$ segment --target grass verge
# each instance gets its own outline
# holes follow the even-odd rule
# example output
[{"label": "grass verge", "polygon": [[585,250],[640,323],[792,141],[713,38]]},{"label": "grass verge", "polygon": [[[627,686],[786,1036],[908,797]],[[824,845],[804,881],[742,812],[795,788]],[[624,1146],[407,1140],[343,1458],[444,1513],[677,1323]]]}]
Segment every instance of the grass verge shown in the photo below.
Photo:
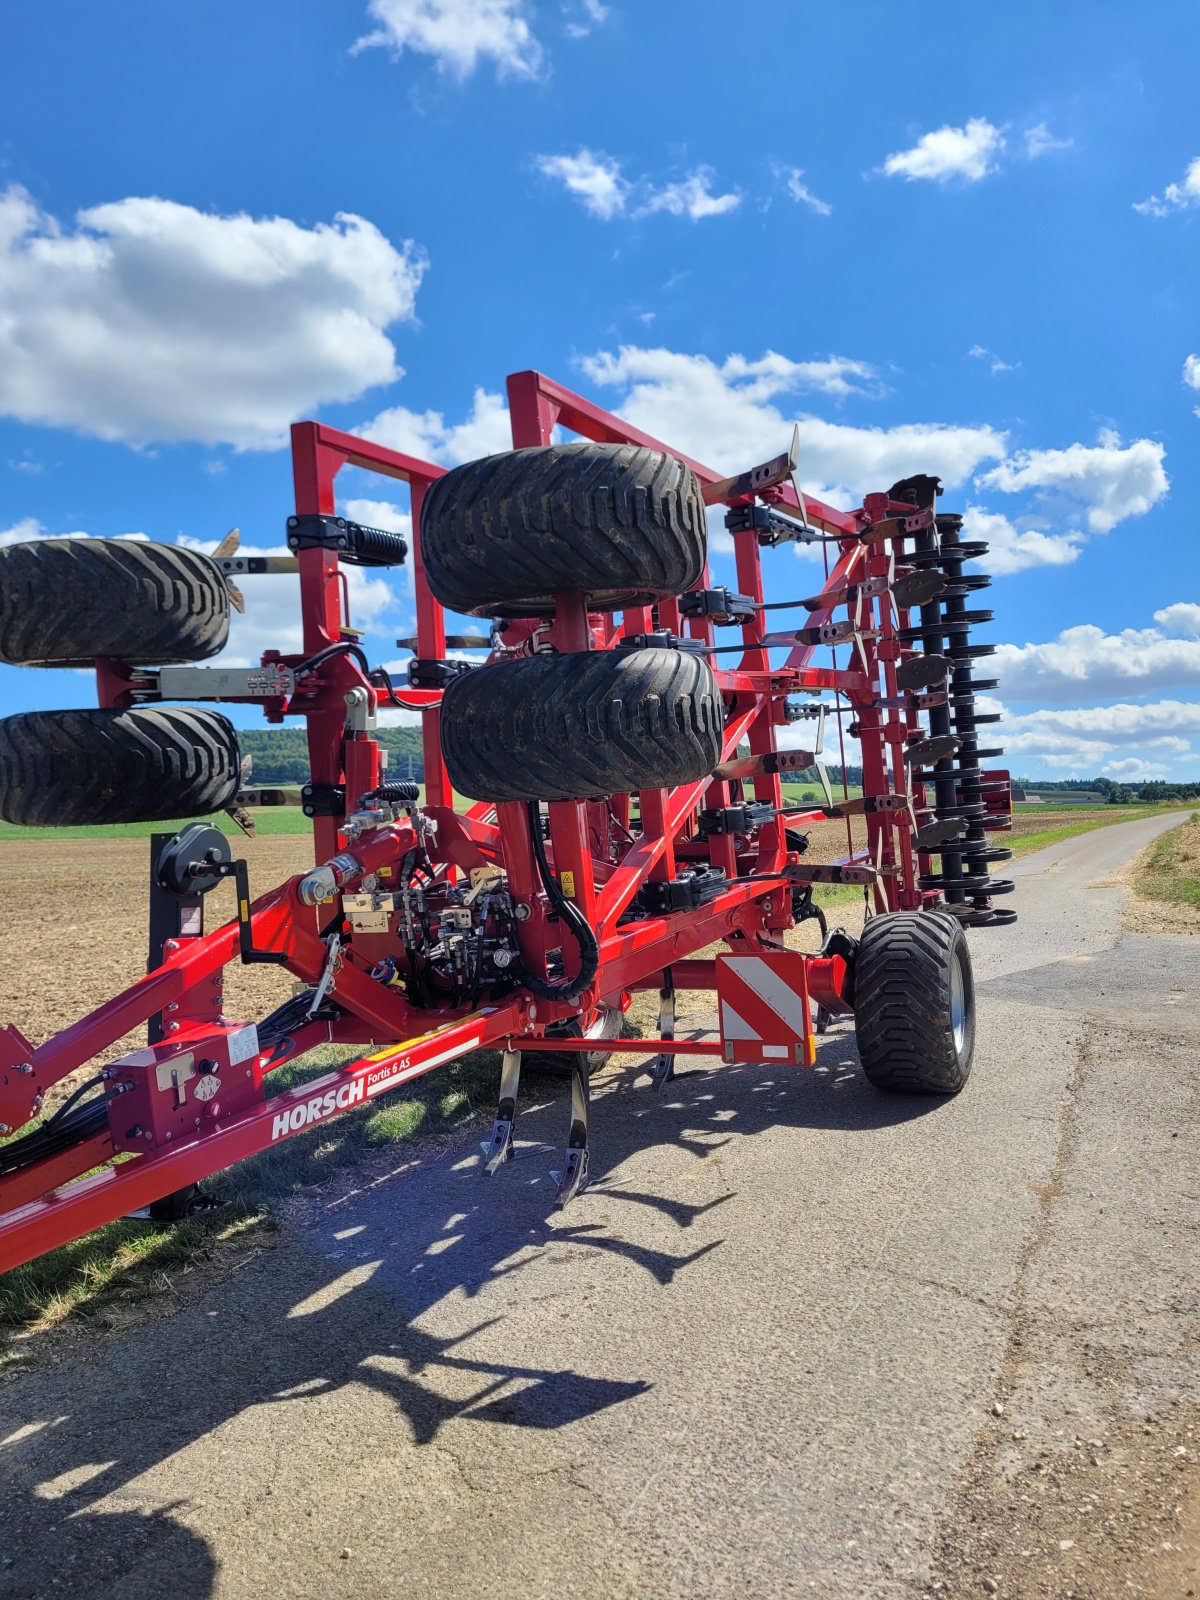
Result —
[{"label": "grass verge", "polygon": [[[237,1164],[214,1181],[226,1206],[178,1224],[121,1219],[0,1277],[0,1370],[20,1359],[26,1339],[76,1318],[115,1328],[137,1319],[148,1300],[166,1305],[213,1270],[225,1272],[272,1243],[279,1204],[301,1190],[322,1184],[361,1154],[382,1146],[403,1147],[453,1132],[493,1111],[498,1079],[498,1054],[480,1050],[436,1070],[388,1096],[385,1104],[368,1104]],[[328,1046],[270,1075],[271,1096],[302,1084],[354,1058],[354,1052]]]},{"label": "grass verge", "polygon": [[1200,912],[1200,814],[1194,813],[1179,826],[1164,833],[1148,847],[1132,880],[1133,891],[1142,898],[1187,906]]},{"label": "grass verge", "polygon": [[1135,813],[1122,808],[1114,815],[1100,815],[1093,819],[1017,835],[1004,841],[1013,849],[1015,855],[1023,855],[1059,842],[1068,838],[1104,827],[1187,809],[1171,805],[1157,806],[1147,805],[1139,807]]}]

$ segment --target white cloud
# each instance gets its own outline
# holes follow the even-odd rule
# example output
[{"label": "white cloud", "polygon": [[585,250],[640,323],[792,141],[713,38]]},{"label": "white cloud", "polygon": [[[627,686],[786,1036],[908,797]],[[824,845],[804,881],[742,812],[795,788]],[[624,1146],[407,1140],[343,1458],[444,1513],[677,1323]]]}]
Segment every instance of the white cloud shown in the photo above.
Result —
[{"label": "white cloud", "polygon": [[974,344],[967,352],[968,356],[974,359],[988,361],[992,372],[997,373],[1015,371],[1021,363],[1009,363],[1004,361],[993,352],[978,344]]},{"label": "white cloud", "polygon": [[1143,694],[1162,689],[1200,684],[1200,639],[1171,638],[1159,628],[1125,629],[1117,634],[1106,634],[1102,628],[1087,623],[1062,630],[1054,641],[1022,645],[998,644],[993,665],[1006,699],[1062,702],[1082,698],[1101,699],[1117,694]]},{"label": "white cloud", "polygon": [[969,182],[979,181],[996,169],[1005,141],[1003,131],[985,118],[971,118],[964,127],[943,126],[922,136],[913,147],[887,156],[882,169],[887,176],[899,176],[909,180],[929,180],[943,183],[956,178]]},{"label": "white cloud", "polygon": [[[40,521],[30,516],[20,520],[5,531],[0,531],[0,547],[27,542],[38,539],[87,539],[92,536],[83,530],[72,530],[59,533],[49,533]],[[127,532],[113,536],[119,538],[145,542],[147,535],[143,532]]]},{"label": "white cloud", "polygon": [[1058,138],[1049,129],[1043,121],[1023,131],[1026,154],[1031,160],[1047,153],[1072,148],[1074,144],[1073,138]]},{"label": "white cloud", "polygon": [[537,78],[542,62],[543,51],[529,24],[525,0],[369,0],[368,13],[378,26],[355,42],[352,53],[383,46],[397,56],[407,50],[435,57],[438,70],[462,80],[471,75],[482,60],[492,60],[500,77]]},{"label": "white cloud", "polygon": [[612,158],[583,147],[574,155],[545,155],[537,157],[537,166],[544,175],[561,181],[570,193],[578,198],[589,212],[603,220],[610,220],[624,211],[630,187],[629,182],[622,176],[620,164]]},{"label": "white cloud", "polygon": [[778,404],[781,399],[810,390],[842,395],[874,373],[868,365],[837,356],[814,362],[794,362],[771,351],[755,361],[735,354],[719,365],[706,356],[623,345],[615,355],[605,351],[581,360],[580,365],[592,382],[618,391],[612,408],[636,426],[668,442],[718,471],[734,471],[776,454],[787,446],[794,420],[801,426],[799,478],[807,492],[834,501],[867,490],[884,488],[906,475],[924,471],[936,472],[952,487],[960,484],[983,462],[1005,456],[1005,435],[987,427],[961,427],[937,423],[911,423],[889,428],[858,428],[830,422]]},{"label": "white cloud", "polygon": [[611,15],[612,8],[598,0],[581,0],[581,8],[566,22],[566,32],[570,38],[583,38],[588,36],[596,26],[603,24]]},{"label": "white cloud", "polygon": [[1154,612],[1153,618],[1167,633],[1200,640],[1200,605],[1182,602],[1178,602]]},{"label": "white cloud", "polygon": [[1185,360],[1182,377],[1185,384],[1194,389],[1200,389],[1200,355],[1190,354]]},{"label": "white cloud", "polygon": [[387,409],[355,428],[355,433],[391,449],[441,465],[452,465],[513,448],[507,405],[501,395],[476,388],[470,413],[464,423],[447,424],[443,413],[434,411],[419,413],[398,406]]},{"label": "white cloud", "polygon": [[998,701],[984,700],[984,709],[1001,712],[1002,721],[995,726],[995,736],[1014,766],[1032,764],[1078,776],[1131,774],[1144,777],[1151,768],[1160,775],[1166,762],[1193,757],[1192,737],[1200,734],[1200,703],[1171,699],[1139,705],[1127,702],[1083,708],[1052,707],[1021,714],[1011,712]]},{"label": "white cloud", "polygon": [[964,516],[963,534],[968,539],[987,539],[990,548],[981,563],[994,575],[1010,575],[1033,567],[1066,565],[1078,559],[1084,536],[1075,530],[1059,536],[1032,529],[1019,529],[1003,515],[991,513],[980,507],[968,506]]},{"label": "white cloud", "polygon": [[740,192],[712,193],[715,172],[703,165],[680,181],[657,186],[646,176],[635,182],[625,177],[619,160],[582,146],[575,154],[539,155],[535,164],[544,175],[560,182],[592,214],[605,221],[626,215],[640,218],[662,212],[697,220],[729,213],[742,204]]},{"label": "white cloud", "polygon": [[1163,467],[1164,445],[1149,439],[1139,439],[1123,447],[1116,432],[1102,429],[1097,446],[1074,444],[1065,449],[1019,451],[977,479],[980,485],[1009,493],[1030,490],[1054,492],[1085,509],[1090,530],[1105,533],[1127,517],[1143,515],[1168,493],[1169,480]]},{"label": "white cloud", "polygon": [[817,215],[828,216],[832,214],[833,209],[832,205],[816,196],[803,181],[804,171],[798,168],[784,169],[786,191],[793,200],[808,207]]},{"label": "white cloud", "polygon": [[11,526],[6,530],[0,531],[0,547],[20,543],[28,542],[43,536],[43,528],[40,522],[33,518],[24,518]]},{"label": "white cloud", "polygon": [[[303,645],[298,576],[292,574],[266,574],[236,579],[246,602],[245,613],[231,612],[230,637],[225,649],[205,665],[240,666],[257,665],[264,649],[277,649],[286,655],[301,652]],[[351,621],[355,627],[369,632],[397,608],[398,599],[388,579],[372,574],[370,570],[346,564],[342,568],[348,583]],[[292,553],[285,546],[261,547],[243,543],[237,548],[240,556],[287,556]],[[219,541],[183,537],[176,542],[188,548],[211,553]],[[367,502],[349,502],[345,510],[353,516],[350,506]]]},{"label": "white cloud", "polygon": [[11,186],[0,198],[0,414],[136,444],[183,439],[269,449],[285,443],[288,423],[324,402],[349,400],[400,375],[386,327],[411,317],[426,262],[411,243],[397,250],[369,221],[347,214],[309,229],[282,217],[219,216],[158,198],[130,198],[81,211],[74,232],[39,210],[25,190]]},{"label": "white cloud", "polygon": [[1133,209],[1141,214],[1162,217],[1176,211],[1200,205],[1200,156],[1196,156],[1189,164],[1182,183],[1170,183],[1161,196],[1151,195],[1145,200],[1134,204]]},{"label": "white cloud", "polygon": [[712,169],[702,166],[683,179],[649,191],[637,214],[642,215],[664,212],[679,216],[685,215],[694,221],[726,214],[740,207],[742,196],[736,190],[714,195],[712,188],[716,175]]}]

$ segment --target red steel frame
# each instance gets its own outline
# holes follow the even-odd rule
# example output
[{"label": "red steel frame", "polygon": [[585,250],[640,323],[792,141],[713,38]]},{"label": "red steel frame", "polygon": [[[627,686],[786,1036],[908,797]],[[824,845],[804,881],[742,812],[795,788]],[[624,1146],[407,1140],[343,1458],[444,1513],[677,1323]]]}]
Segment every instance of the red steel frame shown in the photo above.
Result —
[{"label": "red steel frame", "polygon": [[[782,818],[761,828],[754,870],[698,910],[618,924],[643,882],[676,877],[680,862],[710,861],[735,879],[740,868],[731,836],[699,840],[688,826],[698,807],[730,805],[730,781],[708,778],[640,795],[641,833],[617,860],[597,848],[595,803],[572,800],[550,804],[550,851],[557,876],[573,875],[575,900],[600,939],[598,975],[578,1004],[533,999],[524,989],[469,1013],[416,1008],[397,990],[374,982],[350,954],[336,973],[332,993],[343,1013],[339,1023],[310,1023],[294,1031],[287,1053],[254,1063],[255,1079],[322,1042],[370,1044],[375,1052],[295,1089],[250,1104],[167,1148],[147,1150],[79,1178],[114,1153],[113,1134],[104,1134],[0,1179],[0,1271],[7,1269],[262,1149],[277,1139],[485,1044],[546,1049],[546,1027],[662,983],[668,966],[676,988],[713,988],[715,963],[694,955],[720,939],[739,952],[777,948],[792,921],[790,888],[778,875],[789,859]],[[775,751],[787,694],[839,690],[857,708],[866,794],[900,796],[898,809],[867,814],[867,848],[848,861],[875,863],[873,910],[914,909],[937,899],[916,887],[929,862],[914,853],[904,741],[916,730],[915,713],[876,709],[877,696],[896,698],[896,666],[912,651],[895,637],[908,614],[892,614],[885,595],[851,603],[862,638],[858,658],[843,668],[812,665],[816,645],[797,647],[779,668],[755,642],[758,620],[744,626],[742,659],[715,672],[727,706],[723,761],[745,744],[755,756]],[[14,1028],[0,1032],[0,1122],[16,1128],[34,1116],[47,1090],[156,1014],[173,1012],[171,1049],[211,1038],[220,1027],[220,972],[239,955],[235,923],[198,938],[178,941],[155,971],[34,1050]],[[396,701],[422,711],[427,815],[438,824],[434,857],[460,871],[495,862],[504,867],[512,897],[534,908],[519,928],[521,955],[530,971],[544,971],[546,951],[563,943],[546,914],[522,804],[480,804],[456,813],[440,746],[438,692],[399,689]],[[336,475],[346,464],[405,481],[411,492],[418,657],[445,656],[445,615],[425,581],[418,530],[423,493],[445,469],[311,421],[292,428],[296,512],[334,514]],[[369,733],[346,732],[346,695],[360,689],[376,704],[381,694],[349,655],[331,656],[272,717],[304,715],[314,784],[344,784],[351,798],[380,782],[379,746]],[[888,574],[889,548],[913,507],[875,494],[855,511],[840,511],[782,485],[758,496],[832,536],[836,561],[824,585],[830,603],[804,620],[810,627],[831,619],[843,585]],[[670,448],[539,373],[528,371],[508,380],[513,447],[547,445],[557,427],[594,440]],[[284,953],[287,971],[315,984],[327,955],[318,930],[328,913],[301,903],[297,878],[255,900],[251,915],[255,948]],[[549,628],[549,642],[566,651],[610,646],[621,636],[665,628],[712,645],[712,623],[682,617],[677,598],[612,619],[589,617],[579,596],[562,595]],[[299,553],[303,653],[292,657],[269,651],[263,659],[293,666],[344,638],[343,578],[335,551],[307,548]],[[832,956],[806,960],[808,992],[830,1011],[849,1011],[844,962]],[[760,544],[752,531],[735,535],[738,590],[757,602],[765,599]],[[373,863],[402,857],[416,840],[410,823],[394,823],[354,846]],[[101,705],[130,704],[129,673],[115,663],[97,662]],[[339,852],[338,818],[316,817],[313,840],[318,864]],[[629,1048],[716,1055],[719,1044],[640,1040]],[[779,774],[761,773],[751,779],[754,799],[782,806]],[[713,504],[729,493],[716,471],[685,456]],[[817,809],[787,818],[793,824],[824,819]]]}]

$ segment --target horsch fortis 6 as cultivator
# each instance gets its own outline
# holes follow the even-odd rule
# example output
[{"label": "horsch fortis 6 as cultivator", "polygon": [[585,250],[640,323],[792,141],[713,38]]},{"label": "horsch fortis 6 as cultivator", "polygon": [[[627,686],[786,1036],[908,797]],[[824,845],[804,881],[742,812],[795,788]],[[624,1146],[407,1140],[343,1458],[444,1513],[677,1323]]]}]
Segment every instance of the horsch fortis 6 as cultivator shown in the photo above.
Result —
[{"label": "horsch fortis 6 as cultivator", "polygon": [[[238,700],[307,720],[316,867],[251,901],[246,866],[208,823],[154,838],[149,972],[123,993],[35,1049],[13,1026],[0,1032],[0,1267],[8,1268],[138,1207],[182,1210],[200,1179],[485,1044],[503,1050],[498,1112],[483,1166],[491,1174],[511,1156],[521,1055],[549,1051],[571,1077],[570,1129],[557,1195],[566,1202],[587,1182],[588,1068],[614,1050],[650,1056],[655,1084],[671,1076],[676,1050],[729,1062],[812,1065],[815,1027],[852,1012],[864,1073],[880,1090],[954,1094],[965,1083],[974,1046],[974,993],[964,928],[1013,920],[991,868],[1010,854],[991,835],[1010,825],[1008,774],[987,770],[975,662],[993,647],[969,641],[986,575],[963,571],[986,547],[960,539],[960,517],[937,512],[938,480],[916,476],[841,512],[796,490],[793,454],[724,478],[538,374],[508,380],[514,450],[449,470],[310,422],[293,428],[296,513],[287,520],[289,557],[245,558],[128,541],[41,541],[0,550],[0,659],[16,664],[96,664],[100,709],[19,714],[0,723],[0,810],[11,821],[36,825],[171,819],[283,796],[243,790],[235,731],[222,715],[165,701]],[[407,685],[370,666],[346,613],[344,563],[388,568],[412,560],[418,621]],[[266,569],[299,571],[303,652],[267,652],[255,670],[194,667],[225,644],[233,584]],[[864,794],[817,807],[785,802],[780,778],[816,764],[827,711],[861,741]],[[409,482],[414,541],[337,517],[334,477],[347,464]],[[236,960],[284,966],[299,992],[259,1021],[224,1016],[221,971]],[[829,932],[816,955],[787,948],[788,929],[818,912],[814,884],[861,885],[868,915],[861,937]],[[395,705],[422,712],[425,785],[389,780],[374,732],[377,710]],[[762,562],[793,540],[822,546],[827,576],[819,595],[767,603]],[[804,826],[831,817],[861,817],[866,841],[835,864],[806,865]],[[370,1048],[342,1069],[272,1095],[273,1070],[326,1042]],[[736,549],[737,592],[711,584],[706,555],[707,511],[721,506]],[[713,990],[719,1037],[674,1041],[675,993]],[[103,1067],[43,1117],[49,1090],[145,1023],[151,1043]],[[659,1039],[622,1038],[622,1018],[636,989],[659,990]],[[227,876],[236,881],[237,920],[205,933],[203,896]],[[489,636],[446,637],[444,610],[492,619]],[[772,606],[805,610],[781,633],[766,626]],[[472,645],[490,650],[483,665],[455,658]],[[788,589],[806,569],[786,559]],[[583,442],[551,443],[557,427]]]}]

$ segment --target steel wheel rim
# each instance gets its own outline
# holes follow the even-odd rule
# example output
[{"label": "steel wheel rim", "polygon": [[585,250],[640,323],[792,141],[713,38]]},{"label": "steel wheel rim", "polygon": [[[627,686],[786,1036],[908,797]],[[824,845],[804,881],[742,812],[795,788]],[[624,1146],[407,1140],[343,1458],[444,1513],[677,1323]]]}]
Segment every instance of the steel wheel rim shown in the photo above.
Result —
[{"label": "steel wheel rim", "polygon": [[966,994],[962,961],[956,957],[952,967],[950,995],[950,1009],[953,1040],[956,1051],[961,1053],[964,1044],[966,1028]]}]

